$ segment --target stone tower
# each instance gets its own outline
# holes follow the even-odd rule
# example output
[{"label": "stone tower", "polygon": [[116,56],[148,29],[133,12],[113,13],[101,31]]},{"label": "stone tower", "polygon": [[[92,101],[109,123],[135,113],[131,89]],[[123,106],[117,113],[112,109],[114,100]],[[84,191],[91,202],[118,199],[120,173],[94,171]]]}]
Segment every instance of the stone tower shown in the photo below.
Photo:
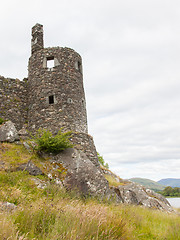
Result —
[{"label": "stone tower", "polygon": [[33,131],[33,129],[44,128],[48,128],[55,133],[62,127],[66,130],[72,130],[76,132],[87,133],[87,122],[85,98],[83,85],[82,62],[80,55],[70,48],[55,47],[49,48],[44,48],[43,33],[43,26],[37,23],[32,29],[32,54],[29,60],[29,64],[28,68],[29,74],[28,78],[29,98],[28,121],[29,119],[29,130]]},{"label": "stone tower", "polygon": [[28,127],[31,132],[35,132],[38,128],[45,128],[51,130],[55,135],[62,127],[64,131],[71,130],[73,131],[72,140],[76,148],[83,151],[89,159],[91,161],[97,166],[99,166],[96,149],[92,137],[88,134],[87,125],[86,104],[83,84],[82,63],[81,56],[73,50],[69,48],[56,47],[50,48],[44,48],[43,33],[43,26],[37,23],[32,29],[32,54],[29,60],[28,72],[29,72],[27,84],[28,84]]},{"label": "stone tower", "polygon": [[44,48],[43,33],[43,26],[37,23],[32,29],[31,56],[29,60],[28,73],[28,79],[26,78],[22,81],[15,79],[5,78],[0,75],[0,118],[11,120],[19,131],[23,127],[27,127],[30,132],[34,133],[40,128],[48,129],[55,135],[62,127],[65,131],[70,130],[73,132],[71,140],[75,145],[74,147],[84,152],[90,161],[99,166],[96,149],[92,137],[88,135],[85,96],[83,85],[82,62],[80,55],[70,48],[55,47],[51,48]]}]

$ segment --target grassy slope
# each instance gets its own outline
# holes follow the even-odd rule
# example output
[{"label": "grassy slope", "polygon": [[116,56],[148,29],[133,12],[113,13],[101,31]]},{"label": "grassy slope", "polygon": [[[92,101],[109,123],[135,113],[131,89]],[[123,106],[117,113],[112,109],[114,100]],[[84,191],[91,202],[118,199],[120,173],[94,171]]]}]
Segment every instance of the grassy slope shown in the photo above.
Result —
[{"label": "grassy slope", "polygon": [[17,209],[13,212],[7,212],[2,209],[0,211],[0,239],[19,240],[27,240],[32,239],[41,240],[76,239],[80,240],[91,239],[117,239],[125,240],[142,239],[142,240],[155,239],[160,240],[165,239],[180,240],[180,216],[173,214],[168,214],[157,211],[153,211],[136,206],[116,205],[116,204],[91,198],[84,199],[76,196],[72,193],[67,193],[50,181],[45,189],[38,189],[33,180],[34,178],[49,182],[46,176],[41,176],[33,177],[25,172],[17,172],[13,171],[19,162],[25,162],[31,159],[36,162],[40,160],[26,151],[22,146],[18,146],[11,144],[0,144],[0,161],[6,162],[0,170],[0,201],[7,201],[17,205]]},{"label": "grassy slope", "polygon": [[149,188],[155,191],[160,191],[164,189],[166,187],[161,184],[149,179],[141,178],[130,178],[132,179],[128,179],[131,181],[142,185],[146,187],[147,188]]}]

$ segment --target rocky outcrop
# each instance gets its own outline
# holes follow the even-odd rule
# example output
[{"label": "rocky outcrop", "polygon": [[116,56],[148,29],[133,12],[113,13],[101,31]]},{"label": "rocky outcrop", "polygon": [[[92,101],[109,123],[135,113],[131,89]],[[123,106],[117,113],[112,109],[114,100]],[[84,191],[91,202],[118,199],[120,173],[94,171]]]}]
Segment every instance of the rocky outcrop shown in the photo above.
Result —
[{"label": "rocky outcrop", "polygon": [[[98,167],[93,164],[89,159],[81,150],[73,149],[66,149],[66,150],[56,155],[42,153],[42,157],[44,157],[49,162],[48,169],[48,175],[50,179],[54,179],[57,183],[61,182],[66,189],[75,190],[84,195],[90,195],[104,197],[107,199],[111,198],[116,199],[117,203],[121,203],[137,205],[141,205],[149,208],[163,210],[167,212],[172,212],[173,210],[167,200],[161,195],[156,193],[150,189],[146,189],[142,186],[120,178],[109,170]],[[111,175],[117,182],[119,186],[115,187],[109,185],[108,181],[103,177],[106,175]],[[64,173],[63,178],[58,178],[57,171],[61,171]],[[50,169],[50,165],[54,167]],[[44,165],[45,168],[45,162]]]},{"label": "rocky outcrop", "polygon": [[[55,171],[59,169],[60,172],[63,167],[63,169],[65,174],[64,175],[62,180],[63,186],[67,189],[74,190],[72,189],[77,190],[80,194],[87,195],[97,195],[102,197],[105,196],[110,196],[111,191],[109,188],[108,182],[104,177],[102,173],[100,168],[96,167],[82,151],[75,149],[67,149],[62,152],[56,155],[48,155],[43,154],[44,158],[49,158],[49,163],[54,166],[52,170],[49,171],[49,177],[51,176],[55,176],[56,180],[57,181],[58,180],[57,175],[54,175]],[[54,173],[53,171],[54,168]]]},{"label": "rocky outcrop", "polygon": [[17,131],[14,124],[10,121],[5,122],[4,124],[0,125],[0,142],[11,142],[9,143],[16,141],[20,139]]},{"label": "rocky outcrop", "polygon": [[112,189],[116,192],[118,199],[119,200],[123,203],[137,205],[141,205],[149,208],[163,210],[167,212],[172,212],[173,210],[171,206],[167,200],[161,195],[156,193],[152,190],[148,189],[146,189],[142,186],[132,182],[125,185],[121,185],[117,187],[112,187]]},{"label": "rocky outcrop", "polygon": [[132,181],[122,179],[108,169],[101,167],[103,173],[105,177],[110,175],[111,179],[111,182],[113,178],[113,182],[110,187],[116,194],[116,201],[119,202],[127,204],[137,205],[141,205],[152,209],[156,209],[163,210],[167,212],[172,212],[173,210],[166,198],[150,189],[147,189],[143,186],[139,184],[131,182]]},{"label": "rocky outcrop", "polygon": [[34,164],[30,161],[27,163],[25,163],[20,165],[15,169],[18,171],[24,171],[24,170],[28,172],[29,174],[34,176],[41,175],[43,174],[41,170]]}]

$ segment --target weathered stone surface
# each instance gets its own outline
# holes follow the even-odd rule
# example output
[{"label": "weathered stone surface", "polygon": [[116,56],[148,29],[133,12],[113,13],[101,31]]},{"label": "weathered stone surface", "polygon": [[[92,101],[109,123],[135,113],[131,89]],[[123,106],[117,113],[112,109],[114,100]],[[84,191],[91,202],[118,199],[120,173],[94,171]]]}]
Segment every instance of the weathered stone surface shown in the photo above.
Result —
[{"label": "weathered stone surface", "polygon": [[142,205],[149,208],[163,210],[168,212],[172,212],[173,210],[170,204],[169,203],[162,195],[158,194],[151,190],[147,189],[146,189],[142,186],[134,183],[130,183],[126,185],[121,185],[117,187],[113,187],[113,189],[116,193],[119,200],[123,203],[137,205]]},{"label": "weathered stone surface", "polygon": [[100,165],[98,159],[96,150],[93,139],[91,136],[85,133],[73,133],[71,139],[72,143],[73,141],[74,147],[75,149],[83,151],[86,155],[95,165],[95,166],[100,167]]},{"label": "weathered stone surface", "polygon": [[9,212],[14,210],[18,207],[14,204],[9,202],[0,202],[0,210],[1,210]]},{"label": "weathered stone surface", "polygon": [[19,171],[19,170],[23,171],[23,170],[27,171],[30,175],[34,175],[34,176],[38,175],[42,175],[43,174],[41,170],[35,165],[30,161],[27,163],[22,164],[15,169]]},{"label": "weathered stone surface", "polygon": [[[33,132],[39,128],[50,128],[55,134],[62,126],[65,130],[71,130],[78,132],[87,133],[87,122],[85,98],[83,85],[82,62],[81,56],[72,49],[68,48],[58,47],[44,48],[43,33],[43,26],[37,23],[32,29],[32,54],[29,59],[28,74],[29,103],[28,110],[29,129]],[[53,66],[48,66],[49,61],[53,61]]]},{"label": "weathered stone surface", "polygon": [[27,83],[25,78],[23,81],[21,81],[17,79],[5,78],[1,76],[0,77],[0,117],[7,120],[11,120],[14,123],[17,130],[20,130],[25,122],[27,121],[27,109],[28,111],[27,104]]},{"label": "weathered stone surface", "polygon": [[[87,156],[82,150],[74,149],[67,149],[56,155],[41,153],[41,157],[44,157],[49,164],[48,167],[48,172],[46,172],[49,178],[59,182],[60,183],[62,182],[63,186],[67,189],[75,190],[84,195],[89,195],[98,196],[102,198],[104,197],[108,199],[110,198],[115,199],[117,203],[121,203],[137,205],[141,205],[149,208],[163,210],[169,212],[174,211],[168,202],[162,195],[158,194],[151,190],[146,189],[142,186],[120,178],[109,170],[102,169],[91,161]],[[109,174],[119,182],[119,187],[109,187],[108,181],[104,178],[104,174]],[[52,171],[52,167],[55,171],[59,168],[58,165],[62,166],[66,170],[63,179],[58,178],[56,174]]]},{"label": "weathered stone surface", "polygon": [[27,139],[28,135],[28,132],[25,126],[23,126],[22,129],[19,130],[18,133],[21,139]]},{"label": "weathered stone surface", "polygon": [[23,145],[30,153],[32,151],[32,147],[25,141],[24,140]]},{"label": "weathered stone surface", "polygon": [[110,196],[111,191],[109,188],[108,182],[107,181],[104,177],[99,168],[97,168],[81,150],[73,149],[67,149],[62,152],[56,155],[51,157],[49,161],[52,163],[59,163],[63,165],[63,167],[67,169],[67,173],[63,181],[63,184],[66,189],[73,189],[78,190],[81,194],[86,195],[97,195],[102,197],[106,196]]},{"label": "weathered stone surface", "polygon": [[11,121],[8,121],[4,123],[5,124],[0,125],[0,142],[13,142],[17,140],[19,140],[19,136],[17,131],[14,125]]},{"label": "weathered stone surface", "polygon": [[36,178],[32,178],[32,180],[33,180],[37,187],[37,188],[42,189],[46,188],[47,186],[47,182],[44,181],[40,179]]}]

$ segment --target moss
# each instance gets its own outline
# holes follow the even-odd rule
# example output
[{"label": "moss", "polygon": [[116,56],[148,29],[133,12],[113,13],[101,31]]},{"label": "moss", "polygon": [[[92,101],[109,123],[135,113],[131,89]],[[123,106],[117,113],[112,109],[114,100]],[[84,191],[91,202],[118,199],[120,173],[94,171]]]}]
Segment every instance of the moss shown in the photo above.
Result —
[{"label": "moss", "polygon": [[40,167],[42,171],[45,175],[51,174],[53,179],[56,179],[57,178],[61,180],[65,180],[63,179],[65,178],[67,173],[67,169],[63,167],[64,166],[60,163],[52,162],[48,161],[44,161],[43,164],[41,161],[41,167]]}]

